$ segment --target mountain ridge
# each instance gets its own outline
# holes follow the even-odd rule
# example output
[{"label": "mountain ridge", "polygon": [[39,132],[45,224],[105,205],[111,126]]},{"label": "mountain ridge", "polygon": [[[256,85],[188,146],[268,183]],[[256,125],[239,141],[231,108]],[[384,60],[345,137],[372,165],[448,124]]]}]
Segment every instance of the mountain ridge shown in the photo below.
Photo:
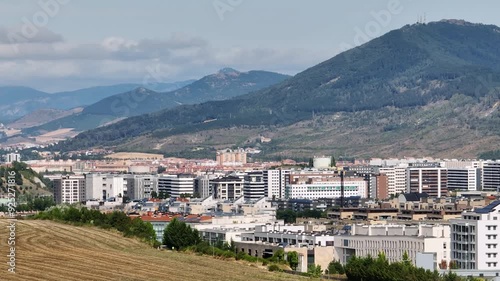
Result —
[{"label": "mountain ridge", "polygon": [[221,100],[233,97],[264,88],[282,81],[290,77],[282,74],[265,71],[257,71],[239,72],[235,70],[225,73],[219,72],[202,77],[202,78],[180,88],[169,92],[157,92],[141,87],[132,90],[127,92],[110,96],[84,108],[80,114],[65,117],[25,131],[27,133],[34,133],[38,131],[48,131],[60,128],[74,128],[79,131],[95,128],[119,118],[134,116],[153,112],[166,108],[172,108],[179,105],[195,103],[200,101],[215,100]]},{"label": "mountain ridge", "polygon": [[[498,27],[490,25],[473,25],[444,22],[435,22],[427,24],[407,25],[309,68],[293,77],[271,87],[224,101],[215,101],[181,107],[126,119],[113,125],[80,134],[75,139],[62,143],[59,148],[68,150],[100,146],[116,146],[120,149],[140,149],[144,147],[169,153],[168,146],[154,147],[148,144],[174,138],[178,135],[208,133],[226,128],[258,128],[264,126],[270,131],[276,128],[282,128],[320,116],[366,112],[376,116],[386,108],[416,110],[410,120],[422,113],[426,106],[441,101],[449,101],[458,94],[470,104],[453,103],[461,113],[455,116],[453,111],[446,111],[449,117],[465,118],[464,125],[479,128],[476,132],[477,136],[498,136],[499,126],[498,107],[493,106],[498,99],[500,80],[500,35]],[[423,127],[418,124],[407,124],[402,119],[402,125],[393,124],[392,134],[399,126],[412,128],[418,132],[436,128],[432,122]],[[472,112],[483,112],[491,110],[491,114],[485,118],[476,117]],[[471,119],[481,123],[475,125],[467,121],[467,114],[471,114]],[[439,115],[442,108],[434,108],[434,114]],[[356,121],[352,120],[345,125],[356,126]],[[234,141],[233,145],[242,145],[246,142]],[[217,120],[206,124],[202,122],[209,119]],[[314,146],[308,149],[313,152],[320,144]],[[384,130],[380,130],[376,135],[384,135]],[[474,148],[489,149],[493,147]],[[136,148],[131,144],[139,144]]]}]

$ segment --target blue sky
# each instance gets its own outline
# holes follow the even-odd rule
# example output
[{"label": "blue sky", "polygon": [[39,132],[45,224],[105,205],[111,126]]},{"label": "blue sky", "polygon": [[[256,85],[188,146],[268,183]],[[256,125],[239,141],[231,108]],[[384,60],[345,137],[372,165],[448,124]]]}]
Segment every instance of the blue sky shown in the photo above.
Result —
[{"label": "blue sky", "polygon": [[500,25],[500,19],[497,15],[500,5],[498,1],[482,1],[378,0],[352,1],[316,0],[134,0],[0,0],[0,85],[23,85],[49,91],[67,90],[97,85],[131,82],[140,83],[146,79],[168,82],[196,78],[212,73],[223,67],[232,67],[243,71],[258,69],[294,74],[329,58],[346,48],[359,44],[407,24],[415,23],[418,17],[425,14],[427,22],[445,19],[464,19],[472,22]]}]

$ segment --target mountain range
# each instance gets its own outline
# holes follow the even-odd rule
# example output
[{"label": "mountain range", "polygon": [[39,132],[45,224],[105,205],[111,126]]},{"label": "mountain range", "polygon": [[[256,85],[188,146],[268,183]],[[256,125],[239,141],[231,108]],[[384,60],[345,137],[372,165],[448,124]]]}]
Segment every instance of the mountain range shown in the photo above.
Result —
[{"label": "mountain range", "polygon": [[[41,109],[47,109],[66,110],[92,104],[100,100],[114,95],[132,90],[141,86],[141,84],[134,84],[120,84],[108,86],[100,86],[81,89],[73,91],[69,91],[54,93],[49,93],[33,89],[28,87],[14,86],[6,86],[0,87],[0,98],[2,102],[0,106],[0,119],[4,122],[10,122]],[[159,83],[148,85],[152,90],[159,89],[169,91],[180,88],[193,82],[192,79],[187,81],[168,83]]]},{"label": "mountain range", "polygon": [[166,92],[158,92],[141,87],[123,93],[110,96],[83,108],[82,112],[54,120],[42,125],[26,129],[25,133],[35,134],[65,128],[69,128],[79,131],[89,130],[124,118],[153,112],[168,108],[172,108],[184,104],[192,104],[212,100],[222,100],[259,90],[283,81],[290,76],[264,71],[257,71],[241,72],[229,68],[225,68],[214,74],[208,75],[178,89]]},{"label": "mountain range", "polygon": [[[76,150],[99,146],[112,147],[116,150],[157,151],[173,155],[212,155],[214,149],[235,146],[259,146],[268,157],[307,157],[313,154],[383,157],[432,155],[442,157],[475,157],[480,153],[500,149],[500,116],[499,112],[500,66],[500,28],[492,25],[477,24],[456,20],[445,20],[426,24],[407,25],[338,55],[277,84],[256,92],[221,101],[212,101],[194,105],[185,105],[123,120],[114,124],[79,134],[74,139],[59,143],[57,150]],[[271,138],[270,142],[261,142],[261,137]]]}]

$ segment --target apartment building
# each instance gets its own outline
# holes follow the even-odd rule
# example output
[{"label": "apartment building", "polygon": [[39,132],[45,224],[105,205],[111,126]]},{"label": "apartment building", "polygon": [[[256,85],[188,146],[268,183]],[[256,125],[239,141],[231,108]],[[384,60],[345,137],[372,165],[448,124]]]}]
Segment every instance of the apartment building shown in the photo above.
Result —
[{"label": "apartment building", "polygon": [[244,176],[244,180],[243,193],[245,201],[254,201],[258,200],[263,197],[266,197],[268,193],[266,187],[267,187],[264,181],[263,176],[263,171],[250,171]]},{"label": "apartment building", "polygon": [[217,151],[216,156],[216,162],[217,162],[219,166],[239,166],[243,165],[247,163],[247,154],[245,150],[241,148],[235,149],[237,150],[228,149]]},{"label": "apartment building", "polygon": [[243,196],[244,180],[242,177],[232,175],[212,180],[212,188],[215,192],[215,198],[219,200],[234,200],[242,196]]},{"label": "apartment building", "polygon": [[153,191],[158,192],[158,177],[155,175],[125,175],[126,182],[127,188],[127,193],[128,197],[132,200],[148,198],[151,198],[151,194]]},{"label": "apartment building", "polygon": [[18,153],[9,153],[4,156],[4,161],[7,163],[17,162],[21,162],[21,155]]},{"label": "apartment building", "polygon": [[385,174],[388,178],[388,195],[397,195],[406,192],[406,181],[407,171],[408,164],[404,164],[404,163],[397,166],[389,167],[383,167],[379,168],[380,174]]},{"label": "apartment building", "polygon": [[66,203],[70,204],[82,202],[86,200],[85,189],[85,177],[80,175],[76,176],[62,176],[57,178],[53,178],[52,180],[54,184],[54,197],[56,204]]},{"label": "apartment building", "polygon": [[123,175],[113,174],[104,174],[97,173],[93,174],[85,174],[86,198],[88,200],[94,200],[105,201],[111,198],[122,198],[128,196],[127,191],[127,181]]},{"label": "apartment building", "polygon": [[385,199],[389,198],[389,177],[385,174],[375,175],[376,184],[375,185],[375,194],[374,198],[381,199]]},{"label": "apartment building", "polygon": [[451,256],[458,269],[483,271],[494,270],[500,273],[500,201],[496,201],[483,208],[468,212],[464,212],[460,219],[454,219],[450,220],[451,228]]},{"label": "apartment building", "polygon": [[263,170],[263,179],[265,183],[267,191],[267,197],[277,199],[284,198],[286,182],[286,177],[292,172],[289,170],[275,169],[277,170]]},{"label": "apartment building", "polygon": [[173,198],[181,197],[182,194],[189,195],[193,195],[194,191],[195,176],[188,174],[180,174],[178,175],[163,175],[158,178],[158,192],[163,193]]},{"label": "apartment building", "polygon": [[341,235],[335,236],[335,251],[341,263],[345,264],[352,256],[365,257],[369,255],[375,258],[381,251],[385,254],[389,262],[397,262],[402,260],[405,251],[414,264],[417,264],[417,254],[422,253],[429,253],[433,258],[433,265],[434,269],[438,269],[441,263],[449,264],[450,258],[450,227],[447,225],[428,225],[421,224],[412,226],[400,225],[352,225],[349,235]]}]

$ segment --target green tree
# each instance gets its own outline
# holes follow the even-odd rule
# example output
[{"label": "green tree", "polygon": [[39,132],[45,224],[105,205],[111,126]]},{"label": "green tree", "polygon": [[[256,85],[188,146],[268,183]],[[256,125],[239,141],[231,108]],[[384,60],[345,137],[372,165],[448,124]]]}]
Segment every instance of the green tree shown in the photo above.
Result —
[{"label": "green tree", "polygon": [[298,266],[299,262],[299,257],[297,252],[296,251],[292,251],[287,253],[287,261],[290,267],[294,270],[296,270]]},{"label": "green tree", "polygon": [[288,210],[278,210],[276,213],[277,220],[278,219],[282,219],[286,222],[284,223],[295,223],[296,221],[297,214],[292,210],[286,209]]},{"label": "green tree", "polygon": [[338,261],[334,260],[330,262],[328,266],[328,273],[331,274],[345,274],[344,266]]},{"label": "green tree", "polygon": [[331,157],[330,167],[336,167],[336,161],[334,156]]},{"label": "green tree", "polygon": [[321,277],[322,273],[322,270],[320,265],[316,265],[312,264],[308,266],[308,272],[307,270],[308,275],[312,277],[317,278]]},{"label": "green tree", "polygon": [[201,240],[198,230],[193,229],[184,222],[179,221],[176,217],[170,221],[170,222],[165,229],[164,234],[163,240],[163,244],[169,248],[173,248],[177,250],[181,250],[187,247],[197,245]]},{"label": "green tree", "polygon": [[156,191],[152,191],[150,195],[152,199],[153,198],[158,198],[158,193]]}]

